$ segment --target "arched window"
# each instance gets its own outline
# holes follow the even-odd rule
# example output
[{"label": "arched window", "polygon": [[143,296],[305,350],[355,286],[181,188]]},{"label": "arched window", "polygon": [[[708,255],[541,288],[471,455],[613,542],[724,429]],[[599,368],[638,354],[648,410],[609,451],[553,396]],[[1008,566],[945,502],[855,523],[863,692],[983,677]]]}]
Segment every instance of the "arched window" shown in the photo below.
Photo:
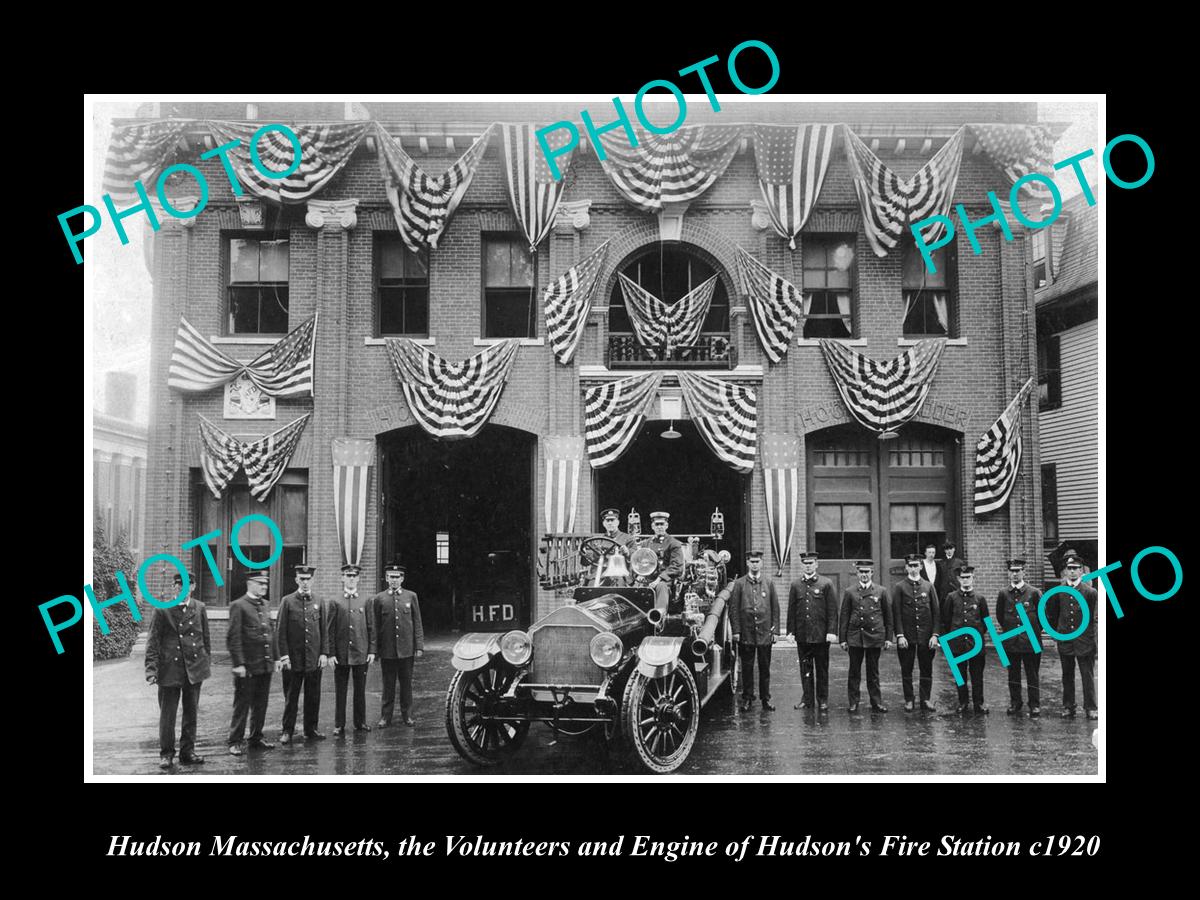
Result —
[{"label": "arched window", "polygon": [[[624,263],[620,270],[629,279],[667,303],[674,303],[718,272],[715,261],[697,248],[657,244],[639,252]],[[702,329],[703,333],[727,334],[729,330],[729,298],[724,284],[719,278]],[[626,309],[624,297],[618,278],[610,297],[609,331],[614,334],[627,334],[633,331]]]}]

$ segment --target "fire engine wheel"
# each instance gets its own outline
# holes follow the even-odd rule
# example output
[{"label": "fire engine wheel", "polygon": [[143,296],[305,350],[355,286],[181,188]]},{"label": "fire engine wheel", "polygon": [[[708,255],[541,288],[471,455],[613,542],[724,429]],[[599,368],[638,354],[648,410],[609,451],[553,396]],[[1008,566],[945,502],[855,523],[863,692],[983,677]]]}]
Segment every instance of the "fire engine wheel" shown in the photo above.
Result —
[{"label": "fire engine wheel", "polygon": [[669,674],[656,678],[648,678],[636,670],[630,677],[623,696],[621,732],[633,758],[648,771],[662,775],[676,770],[686,759],[695,741],[700,719],[700,696],[694,679],[688,667],[680,663]]},{"label": "fire engine wheel", "polygon": [[511,685],[515,673],[510,669],[489,665],[480,669],[456,672],[448,689],[446,707],[446,727],[451,742],[460,755],[477,766],[493,766],[498,764],[518,748],[528,733],[529,722],[519,723],[487,721],[484,717],[488,711]]}]

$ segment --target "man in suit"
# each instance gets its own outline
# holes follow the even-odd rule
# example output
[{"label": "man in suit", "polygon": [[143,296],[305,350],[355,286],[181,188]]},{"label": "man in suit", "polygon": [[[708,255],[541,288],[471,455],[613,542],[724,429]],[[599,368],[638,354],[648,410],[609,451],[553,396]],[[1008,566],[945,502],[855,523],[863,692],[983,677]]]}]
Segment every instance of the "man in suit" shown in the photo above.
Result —
[{"label": "man in suit", "polygon": [[[273,648],[273,630],[266,599],[270,579],[266,571],[256,570],[246,577],[246,594],[231,604],[227,642],[233,667],[234,683],[233,712],[228,739],[229,752],[234,755],[243,755],[247,748],[269,750],[275,746],[262,737],[269,697],[272,674],[278,669]],[[245,739],[248,718],[250,727],[248,745]]]},{"label": "man in suit", "polygon": [[759,671],[759,694],[764,711],[773,711],[776,707],[771,703],[770,682],[771,649],[779,634],[780,620],[779,602],[774,584],[762,576],[763,551],[753,550],[746,554],[747,574],[735,580],[729,589],[729,621],[742,664],[743,710],[751,710],[754,700],[754,667],[757,660]]},{"label": "man in suit", "polygon": [[936,589],[922,574],[923,559],[915,553],[906,556],[906,578],[893,584],[890,597],[892,618],[901,670],[906,711],[913,711],[915,703],[912,676],[914,657],[918,662],[920,674],[920,707],[922,711],[936,712],[935,706],[931,703],[933,652],[938,645],[938,634],[940,627],[940,612]]},{"label": "man in suit", "polygon": [[857,714],[860,701],[860,688],[863,660],[866,659],[868,693],[873,711],[887,713],[887,707],[883,705],[879,677],[879,657],[882,649],[890,649],[893,644],[893,629],[887,591],[881,586],[874,585],[872,580],[874,565],[872,560],[858,560],[855,565],[858,576],[858,582],[843,592],[839,617],[839,645],[851,655],[848,676],[849,711]]},{"label": "man in suit", "polygon": [[1038,608],[1041,592],[1024,581],[1025,560],[1014,558],[1007,561],[1010,585],[998,592],[995,617],[1001,634],[1023,626],[1017,607],[1022,607],[1033,631],[1039,649],[1036,653],[1028,633],[1019,634],[1005,642],[1004,648],[1010,659],[1008,670],[1008,681],[1010,693],[1010,704],[1007,715],[1018,715],[1022,709],[1021,674],[1024,668],[1027,685],[1031,719],[1040,717],[1040,642],[1041,628]]},{"label": "man in suit", "polygon": [[325,737],[318,729],[322,674],[328,660],[330,640],[327,624],[328,614],[327,604],[314,596],[311,590],[314,566],[299,565],[294,568],[297,590],[281,599],[276,625],[279,662],[283,669],[291,672],[283,715],[280,743],[286,744],[292,741],[301,689],[304,693],[303,729],[306,740],[319,740]]},{"label": "man in suit", "polygon": [[[985,704],[983,679],[986,647],[984,641],[987,631],[983,621],[989,614],[986,598],[976,592],[974,586],[975,568],[964,562],[959,569],[959,587],[948,595],[942,602],[942,636],[960,628],[970,627],[980,635],[980,651],[966,661],[967,672],[963,672],[963,684],[958,687],[958,715],[965,715],[968,709],[968,680],[970,685],[970,698],[976,715],[985,715],[990,712]],[[953,639],[950,646],[951,652],[957,657],[969,652],[972,646],[970,639],[964,635]]]},{"label": "man in suit", "polygon": [[360,566],[349,564],[342,567],[343,590],[341,598],[330,604],[331,661],[335,666],[335,688],[336,694],[334,735],[341,736],[345,732],[347,691],[349,683],[353,679],[353,718],[355,732],[370,732],[370,726],[366,724],[366,678],[369,665],[374,661],[377,650],[373,598],[361,597],[359,591]]},{"label": "man in suit", "polygon": [[[1075,691],[1075,669],[1078,662],[1083,687],[1084,708],[1088,719],[1098,719],[1094,674],[1094,669],[1097,656],[1097,624],[1098,594],[1095,589],[1082,582],[1084,560],[1073,552],[1064,559],[1065,585],[1072,588],[1083,596],[1087,609],[1087,625],[1077,638],[1057,641],[1062,673],[1063,718],[1073,718],[1076,714]],[[1046,604],[1046,621],[1052,625],[1054,630],[1064,635],[1073,634],[1082,626],[1085,613],[1077,597],[1069,593],[1059,592],[1050,597]]]},{"label": "man in suit", "polygon": [[401,720],[408,726],[416,725],[411,715],[413,670],[415,659],[422,656],[424,637],[417,595],[413,592],[402,588],[406,571],[403,566],[392,564],[385,569],[388,589],[373,596],[377,650],[382,663],[383,689],[381,716],[377,726],[386,727],[391,725],[395,701],[397,678],[400,683]]},{"label": "man in suit", "polygon": [[952,541],[947,540],[943,546],[943,557],[937,561],[937,579],[934,585],[939,598],[942,602],[954,591],[959,590],[958,570],[966,563],[958,557],[955,545]]},{"label": "man in suit", "polygon": [[924,546],[924,558],[918,557],[920,568],[918,573],[921,577],[932,585],[936,583],[939,577],[940,567],[940,562],[937,558],[937,544],[928,540]]},{"label": "man in suit", "polygon": [[[790,585],[789,592],[786,634],[795,635],[804,698],[795,705],[795,709],[812,708],[818,702],[821,713],[828,711],[828,684],[829,644],[837,641],[838,605],[835,589],[831,580],[818,574],[819,556],[815,551],[805,551],[800,557],[803,574]],[[814,697],[814,670],[815,674],[815,702]]]},{"label": "man in suit", "polygon": [[647,586],[655,591],[656,606],[665,609],[670,599],[672,588],[676,579],[680,577],[684,568],[684,556],[682,543],[668,533],[669,513],[662,511],[651,512],[651,519],[654,536],[645,544],[657,553],[659,561],[659,570],[655,577]]},{"label": "man in suit", "polygon": [[[160,768],[169,769],[174,765],[176,713],[182,699],[183,717],[180,744],[180,762],[184,765],[204,764],[204,759],[194,752],[199,698],[203,681],[211,675],[211,649],[208,620],[204,604],[194,598],[196,581],[189,571],[189,588],[187,596],[174,606],[166,609],[156,608],[150,624],[145,656],[145,676],[148,683],[157,686],[159,708]],[[173,581],[178,595],[182,588],[182,576],[177,573]]]}]

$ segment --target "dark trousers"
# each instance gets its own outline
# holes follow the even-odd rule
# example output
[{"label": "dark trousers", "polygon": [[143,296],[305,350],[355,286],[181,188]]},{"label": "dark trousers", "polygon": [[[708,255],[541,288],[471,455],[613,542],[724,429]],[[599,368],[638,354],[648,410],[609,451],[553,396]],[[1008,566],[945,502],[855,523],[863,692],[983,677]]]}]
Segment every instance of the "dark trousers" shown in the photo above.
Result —
[{"label": "dark trousers", "polygon": [[180,750],[183,755],[189,755],[193,752],[196,732],[198,705],[201,688],[201,683],[170,686],[158,685],[158,699],[160,710],[159,730],[160,734],[160,752],[162,756],[175,756],[175,727],[178,708],[182,698],[183,716]]},{"label": "dark trousers", "polygon": [[345,728],[347,691],[352,675],[353,679],[353,723],[355,728],[360,728],[366,724],[366,694],[365,687],[368,668],[368,664],[344,665],[339,663],[335,668],[335,728]]},{"label": "dark trousers", "polygon": [[913,677],[912,678],[914,657],[919,666],[919,685],[921,702],[926,703],[930,700],[932,685],[933,652],[926,643],[909,641],[907,648],[897,650],[901,669],[904,698],[906,703],[914,701]]},{"label": "dark trousers", "polygon": [[415,657],[395,659],[382,659],[382,696],[381,719],[389,724],[392,720],[396,691],[396,682],[398,677],[400,684],[400,709],[402,719],[410,715],[412,704],[412,682]]},{"label": "dark trousers", "polygon": [[848,696],[851,705],[857,705],[860,701],[860,688],[862,665],[865,656],[868,693],[873,706],[882,705],[882,701],[879,676],[879,661],[882,647],[858,647],[851,645],[849,649]]},{"label": "dark trousers", "polygon": [[803,694],[803,702],[812,705],[814,698],[814,669],[817,702],[828,703],[828,683],[829,645],[825,640],[818,643],[805,643],[797,642],[797,647]]},{"label": "dark trousers", "polygon": [[984,697],[983,676],[985,665],[985,653],[982,648],[979,653],[967,660],[965,665],[959,662],[959,669],[964,679],[963,685],[957,688],[959,706],[967,706],[969,699],[972,704],[977,709],[984,705]]},{"label": "dark trousers", "polygon": [[1078,655],[1060,655],[1062,671],[1062,696],[1064,708],[1075,708],[1075,669],[1077,660],[1083,685],[1084,708],[1089,711],[1097,709],[1094,674],[1096,654]]},{"label": "dark trousers", "polygon": [[323,669],[318,668],[308,671],[298,671],[284,670],[284,688],[286,697],[282,725],[282,732],[291,735],[295,726],[301,689],[304,693],[303,726],[305,735],[313,733],[317,730],[319,718],[320,694]]},{"label": "dark trousers", "polygon": [[748,702],[755,700],[753,675],[756,657],[759,669],[758,677],[759,696],[763,702],[770,701],[770,686],[771,644],[757,645],[739,642],[739,656],[742,664],[741,675],[743,687],[742,694],[744,700]]},{"label": "dark trousers", "polygon": [[1040,686],[1039,679],[1041,655],[1033,653],[1009,653],[1010,663],[1008,667],[1008,681],[1010,694],[1011,706],[1017,709],[1022,708],[1021,683],[1021,672],[1023,666],[1025,673],[1030,707],[1040,707]]},{"label": "dark trousers", "polygon": [[250,726],[249,743],[261,742],[268,703],[272,676],[271,671],[258,675],[250,675],[240,678],[234,675],[234,705],[228,741],[231,744],[242,742],[245,736],[248,717]]}]

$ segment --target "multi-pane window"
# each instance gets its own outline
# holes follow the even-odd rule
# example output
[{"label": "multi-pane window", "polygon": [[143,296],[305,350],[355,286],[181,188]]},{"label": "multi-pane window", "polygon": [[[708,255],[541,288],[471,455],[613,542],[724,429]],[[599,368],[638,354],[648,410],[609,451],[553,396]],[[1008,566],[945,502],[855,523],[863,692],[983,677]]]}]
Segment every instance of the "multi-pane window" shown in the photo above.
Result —
[{"label": "multi-pane window", "polygon": [[228,334],[284,334],[288,331],[289,291],[289,240],[283,239],[229,238]]},{"label": "multi-pane window", "polygon": [[946,466],[944,445],[936,441],[913,438],[900,438],[889,445],[888,458],[890,467],[942,467]]},{"label": "multi-pane window", "polygon": [[837,448],[831,447],[814,450],[814,465],[821,466],[836,466],[840,467],[857,466],[865,466],[869,464],[870,456],[869,451],[862,448]]},{"label": "multi-pane window", "polygon": [[803,338],[849,338],[854,336],[853,311],[852,307],[854,272],[854,239],[848,236],[813,235],[804,237],[802,245],[804,314]]},{"label": "multi-pane window", "polygon": [[905,241],[902,262],[902,288],[904,308],[903,334],[908,337],[951,336],[953,329],[953,253],[949,252],[952,245],[934,250],[930,254],[937,271],[930,274],[923,255],[912,241]]},{"label": "multi-pane window", "polygon": [[901,558],[911,553],[921,554],[927,543],[932,542],[940,548],[946,539],[945,514],[946,508],[944,504],[892,504],[889,509],[891,554],[892,558]]},{"label": "multi-pane window", "polygon": [[1047,285],[1049,281],[1047,255],[1049,227],[1032,231],[1031,238],[1035,288],[1041,288]]},{"label": "multi-pane window", "polygon": [[1039,411],[1051,410],[1061,407],[1062,401],[1061,365],[1060,356],[1060,335],[1039,336],[1037,343],[1038,363],[1038,395]]},{"label": "multi-pane window", "polygon": [[524,238],[508,236],[492,236],[483,239],[484,270],[483,275],[484,296],[483,323],[483,336],[489,338],[520,337],[536,337],[535,313],[537,308],[534,283],[535,273],[533,259]]},{"label": "multi-pane window", "polygon": [[377,334],[428,337],[429,305],[429,282],[427,261],[423,256],[412,252],[397,235],[378,235],[376,244],[377,304]]},{"label": "multi-pane window", "polygon": [[450,538],[449,533],[444,531],[440,531],[436,533],[436,542],[435,546],[436,552],[436,564],[441,565],[449,565]]},{"label": "multi-pane window", "polygon": [[1056,466],[1052,464],[1041,465],[1041,488],[1044,541],[1049,547],[1057,546],[1059,539]]},{"label": "multi-pane window", "polygon": [[846,559],[871,558],[870,506],[866,504],[814,504],[814,528],[817,552],[823,557],[831,559]]},{"label": "multi-pane window", "polygon": [[[660,246],[635,258],[621,270],[625,277],[668,304],[673,304],[716,274],[715,268],[703,259],[677,248]],[[715,285],[709,308],[701,329],[702,333],[726,333],[729,329],[729,305],[727,291],[719,278]],[[625,304],[624,293],[618,280],[610,297],[609,333],[629,333],[633,331]]]}]

